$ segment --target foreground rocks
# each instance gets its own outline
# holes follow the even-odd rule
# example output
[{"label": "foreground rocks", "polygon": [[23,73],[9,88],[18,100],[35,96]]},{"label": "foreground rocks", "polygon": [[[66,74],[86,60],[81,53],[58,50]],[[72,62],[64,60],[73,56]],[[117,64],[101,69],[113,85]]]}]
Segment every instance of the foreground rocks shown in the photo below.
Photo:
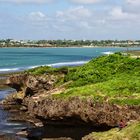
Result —
[{"label": "foreground rocks", "polygon": [[[100,102],[95,102],[91,99],[90,98],[86,99],[82,99],[79,97],[75,97],[66,99],[56,98],[52,96],[53,92],[51,91],[55,91],[55,84],[58,78],[61,78],[54,75],[51,75],[35,76],[23,74],[24,75],[19,75],[11,76],[7,81],[7,85],[17,90],[17,93],[10,95],[1,103],[5,105],[20,105],[20,107],[16,109],[18,110],[24,114],[23,120],[29,121],[35,123],[37,127],[41,127],[47,123],[63,124],[70,125],[75,125],[79,124],[88,125],[86,124],[99,128],[103,130],[108,130],[109,128],[116,127],[121,119],[127,122],[131,120],[138,120],[140,117],[140,106],[121,106],[113,104],[106,102],[98,103]],[[10,106],[10,110],[13,110],[12,106]],[[19,118],[15,118],[16,121]],[[63,75],[60,76],[63,77]]]},{"label": "foreground rocks", "polygon": [[[102,103],[97,103],[95,102],[91,99],[80,99],[80,97],[75,97],[67,99],[55,98],[47,91],[52,91],[55,87],[55,81],[56,83],[58,77],[53,75],[48,75],[36,76],[24,74],[21,75],[19,75],[11,76],[7,81],[7,85],[17,90],[17,93],[15,93],[7,98],[6,99],[4,103],[20,104],[23,107],[20,107],[20,111],[27,112],[31,115],[43,120],[53,120],[60,121],[60,120],[65,123],[69,122],[70,120],[70,123],[88,123],[95,126],[103,127],[108,126],[112,127],[116,126],[121,119],[125,120],[126,121],[138,119],[140,116],[140,107],[138,106],[122,106],[110,104],[106,102]],[[39,96],[42,94],[47,95],[46,97],[44,96]],[[25,95],[23,96],[21,98],[21,95]]]},{"label": "foreground rocks", "polygon": [[138,106],[120,106],[107,103],[94,103],[92,99],[85,100],[78,97],[74,97],[66,100],[62,99],[56,99],[52,97],[49,97],[45,99],[39,99],[41,100],[37,102],[31,99],[32,98],[26,98],[24,101],[24,105],[25,103],[28,107],[28,111],[40,118],[45,119],[56,120],[60,120],[66,122],[70,120],[72,124],[73,123],[88,123],[93,125],[97,127],[104,127],[108,126],[112,127],[117,126],[117,125],[121,119],[125,120],[127,122],[130,120],[134,120],[139,118],[140,116],[140,107]]}]

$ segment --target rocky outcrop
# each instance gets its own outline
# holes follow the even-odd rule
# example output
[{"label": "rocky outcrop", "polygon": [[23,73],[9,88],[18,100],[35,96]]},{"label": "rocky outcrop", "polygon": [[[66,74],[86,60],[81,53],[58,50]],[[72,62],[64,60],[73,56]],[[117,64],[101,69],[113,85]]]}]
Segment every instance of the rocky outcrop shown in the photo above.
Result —
[{"label": "rocky outcrop", "polygon": [[93,125],[97,127],[112,127],[116,126],[121,119],[125,120],[126,121],[138,119],[140,116],[140,106],[122,106],[111,104],[110,105],[107,101],[103,103],[94,102],[91,98],[86,99],[82,99],[79,97],[75,97],[67,99],[55,98],[51,95],[55,90],[55,84],[60,77],[60,76],[63,77],[63,75],[58,76],[56,75],[47,75],[36,76],[24,74],[21,75],[16,75],[12,76],[7,80],[7,84],[11,87],[16,89],[18,93],[15,93],[11,98],[10,96],[11,101],[12,99],[16,100],[15,104],[16,103],[24,105],[24,108],[20,108],[20,110],[28,111],[28,113],[40,119],[45,122],[47,121],[45,120],[51,120],[65,123],[74,124],[76,123],[89,124]]},{"label": "rocky outcrop", "polygon": [[48,120],[58,120],[62,122],[65,122],[70,121],[71,124],[73,120],[75,124],[76,123],[85,123],[93,125],[97,127],[105,127],[109,126],[112,127],[117,126],[118,122],[122,119],[126,121],[138,119],[140,116],[140,107],[138,106],[132,106],[134,107],[126,106],[122,106],[114,105],[107,103],[94,103],[92,99],[84,100],[86,99],[81,99],[77,97],[74,97],[66,100],[62,99],[57,99],[50,97],[49,97],[45,99],[39,99],[41,100],[37,102],[31,99],[32,98],[26,98],[24,101],[24,105],[25,103],[28,107],[28,111],[40,118]]},{"label": "rocky outcrop", "polygon": [[7,80],[6,85],[7,85],[15,89],[16,89],[17,92],[21,92],[25,95],[22,97],[30,96],[35,95],[33,94],[45,92],[54,88],[54,82],[55,84],[57,80],[61,77],[59,77],[55,75],[47,75],[47,74],[39,76],[35,76],[26,74],[16,74],[18,75],[10,76]]}]

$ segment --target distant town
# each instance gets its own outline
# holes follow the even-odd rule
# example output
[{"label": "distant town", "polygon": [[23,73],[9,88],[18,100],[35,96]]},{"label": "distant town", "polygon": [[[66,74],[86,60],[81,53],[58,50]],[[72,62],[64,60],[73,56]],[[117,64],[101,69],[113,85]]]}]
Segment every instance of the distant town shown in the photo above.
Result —
[{"label": "distant town", "polygon": [[64,40],[66,39],[62,40],[21,40],[7,39],[3,39],[1,40],[0,41],[0,47],[135,47],[140,46],[140,40],[134,40],[136,41],[130,40],[100,40],[102,41],[94,40]]}]

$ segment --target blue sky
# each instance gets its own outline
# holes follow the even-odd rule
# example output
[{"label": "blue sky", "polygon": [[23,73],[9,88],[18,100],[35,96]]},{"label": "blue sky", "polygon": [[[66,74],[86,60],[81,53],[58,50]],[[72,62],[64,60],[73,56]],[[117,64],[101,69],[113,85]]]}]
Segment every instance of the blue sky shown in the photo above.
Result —
[{"label": "blue sky", "polygon": [[109,39],[140,39],[140,0],[0,0],[0,38],[3,39],[7,38],[20,39],[34,39],[32,40],[41,39],[96,39],[100,40]]}]

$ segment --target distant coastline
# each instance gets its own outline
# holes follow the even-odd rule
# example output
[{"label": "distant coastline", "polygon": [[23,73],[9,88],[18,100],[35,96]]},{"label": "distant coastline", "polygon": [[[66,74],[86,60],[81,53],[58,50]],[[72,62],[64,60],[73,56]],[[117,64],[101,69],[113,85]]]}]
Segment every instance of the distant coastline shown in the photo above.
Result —
[{"label": "distant coastline", "polygon": [[47,47],[33,46],[23,46],[19,47],[15,46],[3,47],[0,46],[0,48],[139,48],[140,46],[140,45],[138,46],[127,46],[129,47],[123,46],[68,46],[70,47],[62,46],[56,46],[58,47],[54,46],[50,47],[46,46]]},{"label": "distant coastline", "polygon": [[135,47],[139,47],[140,45],[140,40],[135,41],[133,40],[101,40],[100,41],[96,40],[18,40],[10,39],[6,39],[4,40],[0,40],[0,48],[15,47],[20,48],[24,47],[29,48],[27,47],[40,48],[88,48],[105,47]]},{"label": "distant coastline", "polygon": [[130,46],[125,47],[127,46],[50,46],[52,47],[46,46],[42,46],[44,47],[38,46],[23,46],[19,47],[15,46],[7,46],[9,47],[5,46],[0,46],[0,48],[107,48],[105,47],[110,48],[129,48],[140,47],[140,45],[136,46],[135,44],[134,46],[130,45]]}]

